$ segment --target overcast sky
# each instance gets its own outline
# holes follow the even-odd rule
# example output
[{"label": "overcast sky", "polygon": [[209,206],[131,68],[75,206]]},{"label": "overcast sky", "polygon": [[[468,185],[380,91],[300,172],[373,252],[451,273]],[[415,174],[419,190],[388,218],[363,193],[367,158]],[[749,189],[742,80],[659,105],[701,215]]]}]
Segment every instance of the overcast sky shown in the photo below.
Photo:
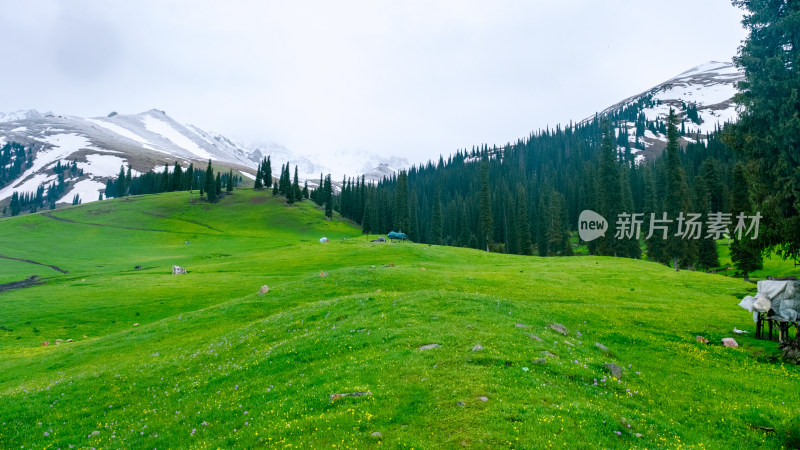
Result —
[{"label": "overcast sky", "polygon": [[729,61],[746,35],[740,24],[742,13],[726,0],[553,0],[478,1],[466,0],[262,1],[0,0],[0,28],[3,38],[0,74],[0,111],[30,109],[90,117],[161,109],[177,120],[219,132],[237,141],[276,141],[298,154],[334,154],[338,151],[359,149],[421,161],[480,143],[501,144],[526,136],[533,130],[584,118],[708,60]]}]

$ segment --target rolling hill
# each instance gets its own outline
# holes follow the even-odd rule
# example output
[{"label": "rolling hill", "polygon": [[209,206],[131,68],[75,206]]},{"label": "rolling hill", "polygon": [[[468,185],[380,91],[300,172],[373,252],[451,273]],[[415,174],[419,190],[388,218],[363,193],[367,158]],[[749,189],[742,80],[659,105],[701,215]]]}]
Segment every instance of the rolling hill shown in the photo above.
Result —
[{"label": "rolling hill", "polygon": [[[182,192],[111,200],[0,220],[0,284],[39,275],[41,284],[0,293],[0,448],[132,447],[365,447],[380,444],[392,447],[636,447],[785,448],[800,445],[798,415],[800,370],[777,362],[776,344],[736,334],[740,348],[724,348],[718,343],[735,327],[752,331],[752,321],[736,303],[754,287],[737,279],[686,271],[676,272],[656,263],[604,257],[542,258],[495,254],[474,250],[407,243],[374,244],[341,219],[325,220],[322,212],[307,202],[288,207],[279,196],[239,189],[216,204],[190,203]],[[174,264],[188,268],[186,275],[171,275]],[[695,341],[698,334],[711,340],[709,346]]]}]

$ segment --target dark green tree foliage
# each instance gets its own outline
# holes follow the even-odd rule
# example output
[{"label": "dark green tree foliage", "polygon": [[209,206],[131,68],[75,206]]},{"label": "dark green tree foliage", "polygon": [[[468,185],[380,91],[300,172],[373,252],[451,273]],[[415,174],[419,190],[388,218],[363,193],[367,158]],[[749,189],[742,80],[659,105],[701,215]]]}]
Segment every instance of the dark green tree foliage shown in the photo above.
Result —
[{"label": "dark green tree foliage", "polygon": [[526,255],[533,255],[533,245],[531,235],[531,229],[527,205],[528,201],[526,192],[524,187],[521,183],[517,185],[516,206],[516,227],[515,236],[517,240],[516,250],[519,254]]},{"label": "dark green tree foliage", "polygon": [[12,194],[10,205],[10,210],[11,216],[16,216],[20,214],[21,210],[21,205],[19,197],[19,195],[15,190]]},{"label": "dark green tree foliage", "polygon": [[[733,241],[730,246],[730,253],[731,259],[737,269],[742,273],[745,280],[749,280],[749,274],[754,271],[762,268],[762,261],[761,248],[759,244],[756,240],[751,239],[751,236],[746,236],[742,232],[742,239],[739,239],[738,233],[734,233],[731,229]],[[737,217],[741,212],[746,216],[752,216],[754,212],[750,200],[751,193],[745,169],[743,164],[739,163],[734,167],[733,175],[732,198],[732,212],[734,227],[738,221]]]},{"label": "dark green tree foliage", "polygon": [[[688,251],[687,239],[683,238],[678,232],[679,223],[678,218],[683,212],[689,212],[690,207],[686,174],[682,167],[678,140],[677,125],[677,116],[671,107],[667,120],[667,141],[666,194],[664,206],[664,210],[667,214],[668,219],[672,221],[669,225],[666,246],[666,254],[674,269],[678,270],[680,261],[685,258]],[[651,238],[661,238],[655,235]]]},{"label": "dark green tree foliage", "polygon": [[269,188],[273,185],[271,163],[270,156],[267,157],[263,165],[263,183],[265,187]]},{"label": "dark green tree foliage", "polygon": [[[705,269],[714,269],[720,266],[719,262],[716,242],[712,239],[707,239],[703,234],[698,241],[698,259],[697,263],[698,267]],[[709,194],[705,177],[701,176],[696,176],[693,183],[694,187],[694,212],[701,214],[704,221],[708,220],[708,215],[711,211],[711,198]]]},{"label": "dark green tree foliage", "polygon": [[295,196],[298,189],[299,191],[299,185],[297,190],[295,189],[295,185],[288,180],[290,180],[289,173],[289,166],[287,162],[285,173],[286,171],[285,193],[288,204],[293,204],[295,201]]},{"label": "dark green tree foliage", "polygon": [[254,189],[258,190],[263,189],[264,185],[263,184],[263,179],[262,164],[259,164],[259,166],[257,170],[254,182]]},{"label": "dark green tree foliage", "polygon": [[408,188],[408,176],[406,171],[401,171],[397,178],[397,187],[395,193],[393,214],[394,214],[393,228],[395,231],[407,233],[409,232],[409,205],[408,201],[409,197]]},{"label": "dark green tree foliage", "polygon": [[215,180],[215,190],[216,196],[218,199],[222,192],[222,188],[221,175],[218,171]]},{"label": "dark green tree foliage", "polygon": [[308,182],[309,181],[305,180],[304,185],[302,192],[302,198],[307,199],[309,199],[309,195],[310,195],[308,186]]},{"label": "dark green tree foliage", "polygon": [[800,251],[800,2],[776,0],[736,0],[732,3],[746,11],[742,24],[750,32],[733,61],[744,71],[745,79],[739,86],[740,92],[734,99],[743,109],[738,122],[725,128],[725,142],[741,155],[753,160],[753,167],[760,175],[753,180],[754,209],[760,211],[764,217],[759,240],[762,247],[775,247],[783,256],[798,257]]},{"label": "dark green tree foliage", "polygon": [[323,200],[325,208],[325,216],[328,218],[332,218],[333,204],[333,191],[331,179],[330,175],[327,175],[324,180],[322,195]]},{"label": "dark green tree foliage", "polygon": [[493,227],[492,209],[489,182],[489,165],[487,161],[481,162],[480,177],[480,233],[480,240],[479,244],[483,249],[484,245],[488,252],[492,243]]},{"label": "dark green tree foliage", "polygon": [[603,128],[602,143],[600,149],[600,157],[598,169],[599,179],[598,185],[599,197],[599,207],[597,211],[608,221],[608,229],[605,235],[597,239],[596,248],[596,254],[610,256],[624,256],[622,240],[615,238],[616,229],[615,225],[618,214],[622,212],[620,185],[620,166],[617,155],[617,145],[614,139],[614,132],[609,123],[605,121]]},{"label": "dark green tree foliage", "polygon": [[431,236],[430,243],[437,245],[441,245],[442,243],[443,218],[442,214],[441,195],[441,190],[437,185],[433,202],[433,206],[431,230]]},{"label": "dark green tree foliage", "polygon": [[119,175],[117,179],[116,186],[116,197],[121,197],[125,196],[127,190],[126,181],[126,176],[124,166],[121,166]]},{"label": "dark green tree foliage", "polygon": [[182,168],[176,161],[173,170],[173,172],[170,178],[171,180],[171,184],[170,191],[178,191],[183,190],[183,185],[184,181]]},{"label": "dark green tree foliage", "polygon": [[292,186],[292,192],[293,198],[297,201],[302,201],[303,196],[302,191],[299,185],[298,171],[298,167],[296,164],[295,168],[293,181]]},{"label": "dark green tree foliage", "polygon": [[217,199],[217,194],[216,183],[210,158],[205,172],[205,178],[204,189],[208,202],[214,203]]},{"label": "dark green tree foliage", "polygon": [[230,170],[228,176],[226,184],[226,192],[229,193],[233,192],[234,187],[233,174],[232,170]]},{"label": "dark green tree foliage", "polygon": [[[629,176],[631,171],[626,169],[620,170],[620,175],[621,211],[630,214],[635,212]],[[622,252],[617,255],[635,259],[641,258],[641,248],[639,240],[634,236],[633,238],[620,240],[618,248]]]}]

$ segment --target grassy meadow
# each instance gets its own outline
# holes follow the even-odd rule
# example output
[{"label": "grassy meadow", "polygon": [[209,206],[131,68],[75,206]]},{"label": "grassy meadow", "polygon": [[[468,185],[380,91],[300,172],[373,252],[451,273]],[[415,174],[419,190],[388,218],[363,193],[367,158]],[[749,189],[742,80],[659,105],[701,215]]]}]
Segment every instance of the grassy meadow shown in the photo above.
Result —
[{"label": "grassy meadow", "polygon": [[[776,343],[756,340],[751,316],[736,304],[756,287],[739,279],[668,268],[649,262],[602,257],[536,258],[407,243],[373,243],[345,220],[328,220],[310,201],[292,206],[266,192],[239,190],[215,204],[191,203],[184,192],[105,201],[0,221],[0,284],[40,275],[43,284],[0,292],[0,448],[294,448],[501,448],[800,448],[800,367],[781,364]],[[723,337],[736,337],[740,348],[721,347]],[[172,264],[187,267],[186,275],[171,275]],[[566,337],[547,326],[556,322],[567,328]],[[612,376],[608,363],[623,369],[620,377]],[[331,400],[331,394],[367,393]],[[699,334],[712,341],[708,346],[695,341]],[[750,332],[734,336],[734,327]]]}]

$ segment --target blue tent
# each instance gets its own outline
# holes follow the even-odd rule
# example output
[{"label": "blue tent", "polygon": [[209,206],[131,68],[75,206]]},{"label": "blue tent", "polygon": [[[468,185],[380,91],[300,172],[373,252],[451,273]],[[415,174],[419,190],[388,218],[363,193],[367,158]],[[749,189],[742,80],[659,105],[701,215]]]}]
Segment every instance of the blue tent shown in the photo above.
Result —
[{"label": "blue tent", "polygon": [[389,239],[395,239],[406,240],[407,238],[406,234],[398,232],[391,231],[387,235]]}]

